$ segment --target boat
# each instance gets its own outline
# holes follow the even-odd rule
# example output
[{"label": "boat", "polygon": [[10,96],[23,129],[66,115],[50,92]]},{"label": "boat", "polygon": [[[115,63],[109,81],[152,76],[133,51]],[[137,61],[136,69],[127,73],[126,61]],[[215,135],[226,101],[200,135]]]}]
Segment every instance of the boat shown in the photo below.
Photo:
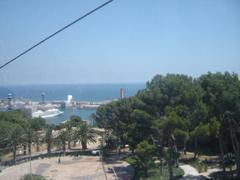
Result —
[{"label": "boat", "polygon": [[60,109],[52,108],[54,109],[49,109],[45,111],[39,110],[35,112],[32,113],[32,117],[34,118],[39,117],[44,118],[48,118],[57,116],[63,114],[63,111],[58,110]]}]

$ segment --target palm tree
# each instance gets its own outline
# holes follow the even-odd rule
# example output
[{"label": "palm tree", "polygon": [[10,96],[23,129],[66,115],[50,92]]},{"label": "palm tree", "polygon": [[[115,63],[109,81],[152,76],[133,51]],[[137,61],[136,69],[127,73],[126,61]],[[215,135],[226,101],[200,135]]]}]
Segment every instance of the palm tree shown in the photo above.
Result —
[{"label": "palm tree", "polygon": [[36,151],[39,152],[40,150],[40,145],[42,145],[44,141],[43,133],[41,132],[36,132],[34,138],[33,136],[33,140],[36,146]]},{"label": "palm tree", "polygon": [[[84,122],[81,118],[81,117],[74,115],[72,115],[69,120],[64,123],[62,127],[63,128],[67,129],[66,130],[67,139],[68,149],[71,149],[71,141],[75,139],[74,138],[73,127],[76,127],[84,123]],[[76,141],[74,141],[74,146],[76,146]]]},{"label": "palm tree", "polygon": [[65,155],[66,147],[66,142],[68,139],[68,132],[67,131],[62,129],[63,130],[60,130],[56,139],[58,143],[62,146],[62,149]]},{"label": "palm tree", "polygon": [[25,136],[25,140],[27,144],[28,148],[28,154],[31,155],[31,147],[34,135],[34,132],[31,126],[31,124],[29,121],[27,122],[26,123],[23,128],[24,128]]},{"label": "palm tree", "polygon": [[7,135],[6,139],[5,139],[9,147],[12,149],[13,153],[13,159],[15,165],[16,163],[16,157],[17,147],[22,144],[22,143],[24,139],[23,134],[24,136],[24,131],[22,127],[18,125],[13,125],[9,130],[7,134]]},{"label": "palm tree", "polygon": [[82,117],[75,115],[73,115],[71,116],[69,121],[66,122],[68,122],[74,127],[75,127],[85,122],[80,118]]},{"label": "palm tree", "polygon": [[35,118],[33,119],[28,119],[24,125],[23,126],[25,132],[27,145],[28,145],[28,152],[30,156],[31,154],[31,147],[34,140],[36,140],[36,143],[39,144],[39,133],[38,131],[42,129],[45,125],[45,120],[41,118]]},{"label": "palm tree", "polygon": [[64,127],[66,128],[67,141],[68,145],[68,149],[71,149],[71,142],[73,138],[73,130],[72,129],[73,125],[71,121],[68,121],[64,123]]},{"label": "palm tree", "polygon": [[74,132],[74,134],[75,138],[81,142],[82,148],[83,150],[87,149],[87,146],[88,142],[92,142],[95,143],[96,141],[96,132],[89,126],[85,123],[82,124],[78,126],[77,127]]},{"label": "palm tree", "polygon": [[45,141],[47,144],[47,151],[49,156],[51,152],[51,150],[52,144],[54,139],[53,138],[52,129],[54,128],[51,126],[47,126],[45,134]]}]

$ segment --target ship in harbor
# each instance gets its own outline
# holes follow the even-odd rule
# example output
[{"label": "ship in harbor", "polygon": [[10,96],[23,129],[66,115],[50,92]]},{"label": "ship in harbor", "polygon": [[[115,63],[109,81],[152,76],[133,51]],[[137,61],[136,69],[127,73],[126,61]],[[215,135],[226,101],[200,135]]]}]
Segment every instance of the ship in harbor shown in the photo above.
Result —
[{"label": "ship in harbor", "polygon": [[[0,111],[15,110],[20,110],[30,117],[35,118],[41,117],[42,118],[49,118],[54,119],[54,117],[56,117],[55,119],[61,119],[65,120],[69,118],[69,114],[72,115],[72,114],[74,110],[74,114],[86,114],[82,112],[87,112],[87,117],[83,116],[87,119],[89,119],[92,113],[95,113],[96,109],[100,106],[118,100],[116,97],[116,99],[97,101],[79,101],[73,100],[73,95],[69,94],[66,101],[62,100],[52,100],[50,101],[46,100],[45,96],[45,92],[41,92],[41,100],[39,101],[34,101],[26,99],[20,98],[15,98],[15,96],[11,93],[7,94],[9,95],[4,99],[0,99]],[[120,97],[122,100],[125,96],[125,89],[121,88],[120,91]],[[60,116],[62,117],[57,117]]]},{"label": "ship in harbor", "polygon": [[52,108],[54,109],[49,109],[45,111],[39,110],[35,112],[32,113],[32,117],[35,118],[39,117],[44,118],[48,118],[58,116],[64,113],[63,112],[63,111],[58,110],[60,109]]}]

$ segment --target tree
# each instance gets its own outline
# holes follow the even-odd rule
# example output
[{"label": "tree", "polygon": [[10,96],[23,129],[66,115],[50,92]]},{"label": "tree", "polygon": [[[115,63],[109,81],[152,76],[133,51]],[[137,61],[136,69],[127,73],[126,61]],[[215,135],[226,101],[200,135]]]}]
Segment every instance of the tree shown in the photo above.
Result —
[{"label": "tree", "polygon": [[142,101],[138,98],[136,97],[132,97],[130,98],[125,98],[121,100],[103,105],[98,108],[96,113],[94,116],[94,118],[98,126],[105,129],[108,134],[110,134],[110,133],[114,136],[116,136],[117,141],[121,141],[121,142],[123,146],[127,143],[129,143],[128,138],[129,131],[131,131],[131,127],[127,125],[133,123],[133,120],[131,115],[135,109],[142,110],[144,105]]},{"label": "tree", "polygon": [[23,137],[24,133],[24,132],[21,126],[17,125],[13,125],[9,130],[7,134],[7,138],[5,140],[10,148],[12,149],[13,153],[13,159],[15,165],[16,163],[16,153],[18,146],[22,144],[24,139]]},{"label": "tree", "polygon": [[176,142],[181,142],[183,144],[183,148],[184,154],[186,154],[187,146],[187,142],[189,139],[189,135],[188,131],[186,131],[179,129],[175,129],[173,133],[176,138]]},{"label": "tree", "polygon": [[53,126],[49,125],[46,127],[45,134],[45,141],[47,145],[47,152],[49,156],[51,153],[52,144],[54,140],[52,132],[53,128]]},{"label": "tree", "polygon": [[198,143],[201,141],[205,141],[203,140],[207,141],[205,140],[209,137],[210,133],[209,126],[208,124],[204,124],[200,123],[199,126],[198,126],[194,129],[195,130],[191,132],[191,136],[194,141],[194,159],[196,159],[198,152]]},{"label": "tree", "polygon": [[34,131],[31,126],[31,122],[26,122],[23,128],[24,128],[25,136],[25,140],[27,144],[28,148],[28,154],[31,155],[31,149],[32,143],[34,136]]},{"label": "tree", "polygon": [[218,142],[219,147],[221,155],[221,166],[223,169],[224,172],[225,170],[224,155],[225,147],[223,145],[225,144],[221,142],[218,140],[222,140],[224,138],[222,137],[220,138],[219,136],[224,134],[219,132],[223,132],[223,128],[226,128],[222,126],[224,125],[219,121],[218,121],[216,117],[212,117],[209,124],[210,136]]},{"label": "tree", "polygon": [[32,144],[36,139],[38,145],[40,141],[39,140],[39,133],[38,131],[42,130],[45,126],[46,124],[44,119],[40,118],[34,118],[32,119],[26,119],[25,124],[24,122],[23,128],[25,132],[25,136],[28,147],[28,154],[31,155],[31,150]]},{"label": "tree", "polygon": [[[16,110],[12,111],[0,112],[0,147],[4,149],[8,146],[10,142],[7,141],[7,140],[9,137],[9,133],[12,134],[14,133],[10,133],[13,127],[15,128],[15,126],[20,127],[18,126],[22,127],[25,124],[26,120],[26,118],[25,116],[22,112],[18,111],[14,111]],[[21,138],[23,137],[22,134],[19,134]],[[20,142],[23,144],[24,146],[24,142]]]},{"label": "tree", "polygon": [[68,132],[66,130],[62,129],[63,130],[58,131],[58,134],[56,138],[57,142],[61,145],[63,153],[65,154],[66,150],[66,142],[68,139]]},{"label": "tree", "polygon": [[168,165],[168,168],[169,180],[173,180],[174,176],[173,175],[173,167],[176,161],[179,157],[179,153],[176,151],[175,138],[173,134],[170,138],[169,136],[168,145],[168,147],[163,148],[162,152],[163,156],[166,160]]},{"label": "tree", "polygon": [[155,148],[154,145],[149,144],[146,140],[143,141],[136,145],[136,153],[135,151],[136,157],[135,155],[138,165],[139,165],[141,169],[143,169],[144,174],[144,178],[148,178],[148,170],[152,162],[153,162],[152,159],[154,155]]},{"label": "tree", "polygon": [[128,142],[132,151],[134,151],[136,148],[137,144],[144,140],[149,140],[151,139],[151,135],[153,131],[153,127],[152,126],[153,122],[153,118],[146,112],[142,110],[136,109],[131,113],[131,124],[130,122],[127,128],[128,128]]},{"label": "tree", "polygon": [[7,137],[9,132],[9,128],[10,130],[14,125],[13,123],[6,121],[1,121],[1,118],[0,121],[0,148],[5,148],[7,146],[8,142],[7,141]]},{"label": "tree", "polygon": [[228,111],[224,113],[224,120],[227,122],[229,131],[230,131],[230,136],[233,149],[234,153],[235,153],[237,170],[237,177],[240,177],[240,121],[236,119],[236,115],[232,112]]},{"label": "tree", "polygon": [[[208,106],[209,114],[209,119],[214,118],[220,122],[220,126],[218,134],[219,147],[222,159],[224,158],[224,154],[228,151],[230,151],[226,149],[230,147],[228,145],[229,139],[232,144],[232,149],[235,149],[238,145],[237,141],[233,141],[233,139],[240,139],[236,136],[239,136],[238,129],[240,125],[239,120],[239,114],[240,90],[240,82],[237,74],[225,72],[226,73],[209,73],[206,75],[202,75],[199,79],[199,83],[201,87],[204,91],[203,102]],[[240,177],[240,163],[236,162],[237,168],[238,177]],[[234,151],[237,159],[238,156],[240,162],[240,156],[238,155],[238,151]],[[229,114],[235,114],[231,118],[229,118]],[[233,121],[227,122],[230,119]]]},{"label": "tree", "polygon": [[158,75],[155,76],[151,81],[147,83],[147,87],[146,89],[139,92],[137,96],[146,104],[147,109],[148,113],[149,113],[157,118],[158,118],[164,115],[165,109],[167,106],[172,107],[174,107],[180,104],[183,105],[191,107],[194,103],[196,99],[196,92],[194,88],[194,82],[191,77],[185,75],[173,74],[167,74],[166,76]]},{"label": "tree", "polygon": [[80,141],[82,146],[83,151],[84,150],[88,148],[87,147],[88,142],[94,142],[95,144],[96,140],[96,132],[89,126],[85,123],[82,124],[76,127],[76,129],[74,131],[74,135],[75,139]]},{"label": "tree", "polygon": [[71,116],[69,121],[66,122],[69,123],[70,123],[72,127],[74,127],[78,126],[78,125],[83,123],[83,121],[80,116],[74,115]]},{"label": "tree", "polygon": [[[72,115],[68,121],[64,122],[64,123],[59,129],[59,130],[65,128],[66,130],[67,141],[68,145],[68,149],[71,149],[71,141],[75,139],[74,138],[73,127],[76,127],[84,123],[84,122],[81,118],[81,117],[76,115]],[[74,141],[74,146],[76,146],[76,141]]]},{"label": "tree", "polygon": [[36,147],[36,151],[39,152],[40,150],[40,144],[41,146],[44,142],[44,140],[43,133],[41,132],[35,132],[35,136],[33,138],[33,142],[35,143]]},{"label": "tree", "polygon": [[68,144],[68,149],[71,149],[71,142],[73,138],[73,131],[72,126],[73,128],[73,123],[70,121],[68,121],[64,123],[64,127],[66,130],[66,134],[67,138],[66,136]]},{"label": "tree", "polygon": [[157,127],[159,128],[159,132],[158,135],[160,140],[161,138],[162,146],[167,148],[163,148],[162,152],[163,156],[166,160],[168,164],[169,175],[169,179],[173,180],[173,166],[176,162],[177,167],[178,165],[178,151],[175,138],[174,133],[181,132],[181,133],[185,132],[184,129],[184,123],[183,119],[178,116],[173,110],[166,112],[166,116],[162,117],[163,118],[158,119]]},{"label": "tree", "polygon": [[[147,85],[145,89],[139,91],[136,96],[104,105],[100,106],[97,111],[95,117],[98,126],[104,128],[109,132],[126,143],[129,143],[130,147],[133,152],[141,141],[147,140],[152,136],[162,142],[161,147],[165,147],[171,152],[171,148],[176,152],[177,146],[181,148],[185,151],[187,147],[194,150],[196,158],[200,148],[206,150],[216,153],[219,151],[223,159],[225,152],[234,152],[236,159],[236,163],[238,175],[240,177],[240,155],[239,150],[240,128],[240,82],[237,74],[225,72],[227,73],[209,73],[194,79],[188,76],[178,74],[156,75]],[[167,153],[170,156],[175,153]],[[165,159],[171,159],[166,155]]]}]

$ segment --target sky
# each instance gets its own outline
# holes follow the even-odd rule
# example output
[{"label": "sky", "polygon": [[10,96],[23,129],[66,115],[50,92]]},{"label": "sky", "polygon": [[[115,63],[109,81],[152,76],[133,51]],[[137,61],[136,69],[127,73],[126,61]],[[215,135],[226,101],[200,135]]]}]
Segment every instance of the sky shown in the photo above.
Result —
[{"label": "sky", "polygon": [[[240,73],[240,0],[115,0],[107,6],[69,28],[4,68],[0,70],[0,85],[15,84],[58,84],[93,83],[136,83],[149,81],[156,74],[176,73],[185,74],[196,77],[208,72],[231,72]],[[104,0],[43,0],[39,1],[25,0],[0,0],[0,65],[6,62],[42,39],[104,2]]]}]

